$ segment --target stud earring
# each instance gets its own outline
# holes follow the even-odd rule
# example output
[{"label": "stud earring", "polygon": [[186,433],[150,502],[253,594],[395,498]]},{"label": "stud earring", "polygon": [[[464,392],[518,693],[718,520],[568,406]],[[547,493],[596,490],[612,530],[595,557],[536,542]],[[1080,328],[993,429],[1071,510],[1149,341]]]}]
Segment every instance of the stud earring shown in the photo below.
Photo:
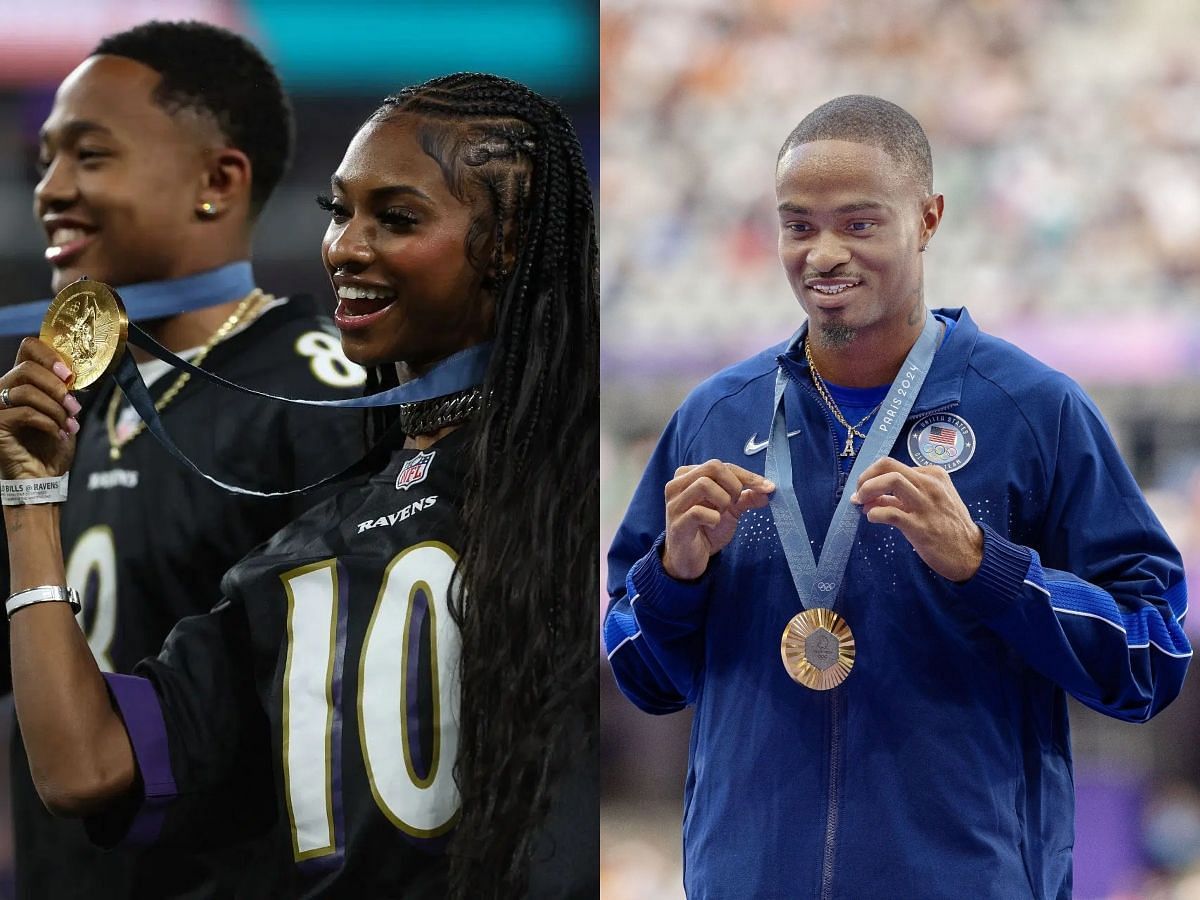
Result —
[{"label": "stud earring", "polygon": [[204,201],[199,207],[197,211],[200,216],[204,218],[213,218],[217,213],[217,208],[212,202]]}]

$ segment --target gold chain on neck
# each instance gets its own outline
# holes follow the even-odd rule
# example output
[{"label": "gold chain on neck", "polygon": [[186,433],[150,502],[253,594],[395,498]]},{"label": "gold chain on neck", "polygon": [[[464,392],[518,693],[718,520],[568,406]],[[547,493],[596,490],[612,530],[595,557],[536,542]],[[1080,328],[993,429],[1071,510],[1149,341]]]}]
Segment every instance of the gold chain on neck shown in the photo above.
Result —
[{"label": "gold chain on neck", "polygon": [[847,429],[847,439],[840,456],[845,457],[854,457],[856,453],[853,442],[855,436],[865,440],[867,436],[858,429],[879,410],[881,403],[877,404],[871,411],[858,422],[852,425],[847,421],[829,392],[824,381],[814,363],[810,348],[810,343],[806,338],[805,343],[805,355],[813,377],[813,383],[822,399],[840,424]]},{"label": "gold chain on neck", "polygon": [[[231,315],[216,329],[196,355],[190,362],[195,366],[200,366],[209,353],[230,334],[237,325],[251,323],[274,299],[273,295],[267,294],[257,288],[241,300]],[[110,447],[110,457],[114,460],[119,459],[123,448],[145,429],[145,421],[139,419],[127,436],[121,438],[117,432],[117,415],[123,393],[115,387],[106,412],[106,426]],[[180,373],[174,382],[154,405],[156,412],[161,413],[175,398],[190,379],[192,373],[185,371]]]}]

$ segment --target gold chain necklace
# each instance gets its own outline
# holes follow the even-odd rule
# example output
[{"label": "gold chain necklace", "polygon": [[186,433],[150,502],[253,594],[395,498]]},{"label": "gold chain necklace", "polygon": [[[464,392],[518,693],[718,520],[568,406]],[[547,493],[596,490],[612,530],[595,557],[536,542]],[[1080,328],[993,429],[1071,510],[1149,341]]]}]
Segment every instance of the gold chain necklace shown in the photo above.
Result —
[{"label": "gold chain necklace", "polygon": [[[209,353],[230,334],[238,324],[252,322],[275,297],[264,293],[259,289],[255,289],[242,300],[234,311],[211,336],[191,361],[193,366],[200,366]],[[106,413],[106,426],[110,447],[111,460],[118,460],[124,447],[145,430],[145,421],[139,419],[129,433],[122,438],[117,432],[117,415],[123,393],[115,387]],[[156,412],[161,413],[175,398],[191,378],[190,372],[185,371],[180,373],[174,382],[154,405]]]},{"label": "gold chain necklace", "polygon": [[881,403],[877,404],[858,422],[852,425],[848,422],[831,396],[812,358],[809,341],[805,339],[805,355],[813,377],[813,383],[822,399],[840,424],[847,429],[847,440],[839,457],[846,458],[853,458],[856,454],[853,442],[855,436],[865,440],[867,435],[858,430],[880,409]]}]

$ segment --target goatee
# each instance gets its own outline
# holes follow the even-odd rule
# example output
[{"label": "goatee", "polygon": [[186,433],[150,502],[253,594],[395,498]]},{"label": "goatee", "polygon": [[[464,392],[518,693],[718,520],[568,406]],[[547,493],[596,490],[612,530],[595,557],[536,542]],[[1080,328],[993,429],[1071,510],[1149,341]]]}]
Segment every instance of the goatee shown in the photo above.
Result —
[{"label": "goatee", "polygon": [[839,323],[829,323],[819,326],[817,337],[817,343],[824,348],[836,350],[845,348],[850,345],[856,335],[854,327]]}]

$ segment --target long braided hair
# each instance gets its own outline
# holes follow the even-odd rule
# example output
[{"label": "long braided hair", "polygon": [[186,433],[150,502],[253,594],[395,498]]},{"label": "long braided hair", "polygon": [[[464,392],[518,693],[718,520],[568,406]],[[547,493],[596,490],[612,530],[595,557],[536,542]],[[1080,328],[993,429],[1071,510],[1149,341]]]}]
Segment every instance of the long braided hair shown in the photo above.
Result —
[{"label": "long braided hair", "polygon": [[[494,350],[483,386],[484,399],[472,443],[462,511],[465,537],[451,609],[462,634],[460,739],[455,771],[463,811],[450,847],[450,894],[455,897],[516,897],[526,893],[535,835],[549,805],[551,780],[569,758],[594,749],[597,708],[598,559],[598,276],[592,196],[580,146],[570,121],[557,105],[513,81],[490,75],[462,73],[435,79],[387,98],[372,120],[413,115],[422,149],[440,164],[450,190],[461,199],[486,196],[488,211],[476,219],[467,236],[467,251],[496,299]],[[374,370],[368,390],[395,382],[393,368]],[[388,427],[387,412],[379,411],[370,431]]]}]

